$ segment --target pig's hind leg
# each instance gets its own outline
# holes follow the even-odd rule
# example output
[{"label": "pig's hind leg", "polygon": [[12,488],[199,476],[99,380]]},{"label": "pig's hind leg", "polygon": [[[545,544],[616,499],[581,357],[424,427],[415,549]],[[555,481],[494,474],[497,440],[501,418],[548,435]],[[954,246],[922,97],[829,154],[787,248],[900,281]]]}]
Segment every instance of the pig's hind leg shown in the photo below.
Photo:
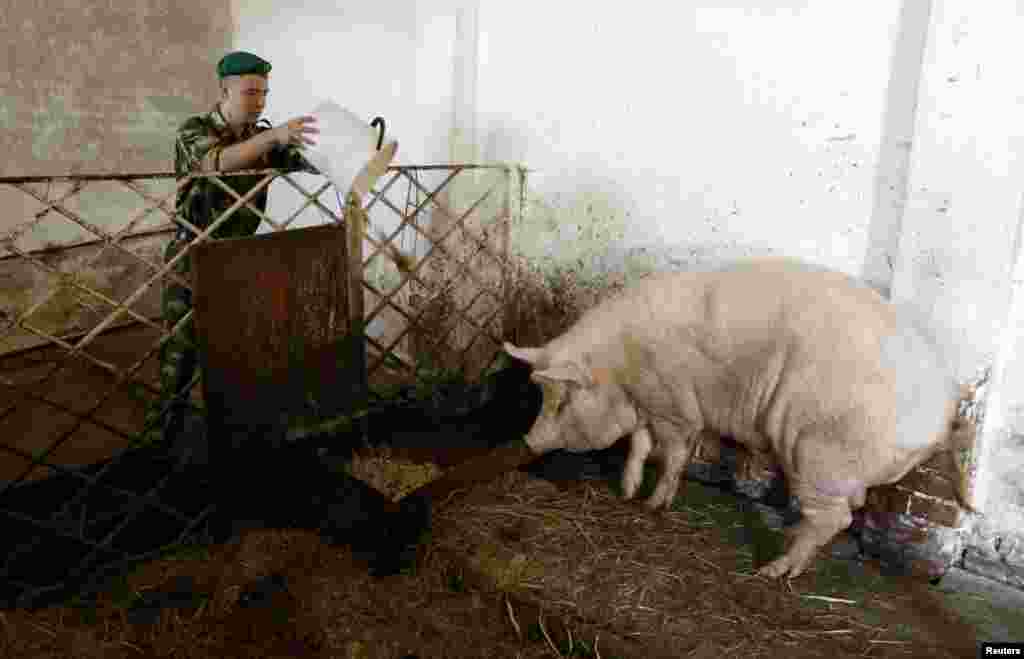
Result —
[{"label": "pig's hind leg", "polygon": [[757,573],[773,578],[785,576],[795,578],[804,572],[817,555],[818,551],[852,523],[852,515],[849,495],[826,493],[820,485],[813,482],[803,481],[793,488],[801,506],[802,519],[793,530],[788,533],[790,539],[786,552],[779,558],[761,568]]}]

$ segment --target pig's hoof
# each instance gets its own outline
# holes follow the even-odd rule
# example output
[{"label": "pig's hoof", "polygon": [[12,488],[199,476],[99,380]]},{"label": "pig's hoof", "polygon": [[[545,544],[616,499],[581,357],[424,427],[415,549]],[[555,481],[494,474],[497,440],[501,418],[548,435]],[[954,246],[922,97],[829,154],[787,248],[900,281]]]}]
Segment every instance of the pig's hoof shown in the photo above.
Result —
[{"label": "pig's hoof", "polygon": [[623,498],[626,500],[631,500],[635,496],[640,484],[636,479],[626,477],[622,483]]},{"label": "pig's hoof", "polygon": [[657,497],[653,496],[643,502],[644,507],[650,511],[654,512],[667,510],[671,507],[672,500],[664,501]]},{"label": "pig's hoof", "polygon": [[784,575],[789,569],[788,563],[785,562],[779,559],[763,567],[758,570],[758,575],[774,579],[776,579]]},{"label": "pig's hoof", "polygon": [[786,576],[791,579],[799,576],[804,570],[804,566],[797,563],[787,556],[783,556],[758,570],[759,575],[774,579]]}]

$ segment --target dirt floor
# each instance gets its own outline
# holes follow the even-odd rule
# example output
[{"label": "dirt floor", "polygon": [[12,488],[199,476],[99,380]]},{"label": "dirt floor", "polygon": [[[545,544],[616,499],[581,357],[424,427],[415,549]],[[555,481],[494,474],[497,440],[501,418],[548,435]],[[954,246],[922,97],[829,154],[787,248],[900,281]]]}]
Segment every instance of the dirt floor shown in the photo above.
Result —
[{"label": "dirt floor", "polygon": [[[531,657],[974,657],[974,640],[997,640],[992,630],[1024,629],[1024,614],[1005,603],[1001,606],[961,593],[943,593],[924,582],[882,576],[873,564],[822,558],[813,573],[786,583],[755,577],[753,567],[776,554],[782,538],[742,511],[735,496],[691,482],[670,513],[658,515],[619,500],[612,481],[575,479],[556,484],[519,471],[456,496],[444,506],[435,506],[431,536],[421,543],[413,570],[384,578],[370,577],[365,563],[346,548],[327,545],[313,532],[280,530],[255,530],[238,542],[190,550],[140,566],[91,602],[0,613],[0,657],[350,657],[354,658]],[[185,593],[162,607],[147,605],[157,591],[169,589]],[[379,457],[363,454],[349,467],[355,474]],[[398,493],[402,483],[380,480],[374,485]],[[401,464],[401,452],[389,451],[382,458]]]}]

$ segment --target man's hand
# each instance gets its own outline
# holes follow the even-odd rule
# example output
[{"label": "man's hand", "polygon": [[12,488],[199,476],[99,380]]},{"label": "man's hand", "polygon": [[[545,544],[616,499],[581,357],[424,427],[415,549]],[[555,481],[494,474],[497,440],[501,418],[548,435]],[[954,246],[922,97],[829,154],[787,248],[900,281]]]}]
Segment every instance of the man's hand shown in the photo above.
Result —
[{"label": "man's hand", "polygon": [[319,133],[319,129],[306,125],[317,120],[310,115],[292,119],[270,130],[262,131],[245,141],[228,147],[221,151],[217,149],[210,151],[202,162],[204,171],[212,170],[219,165],[220,171],[235,171],[241,169],[259,167],[261,158],[276,147],[287,147],[294,144],[301,146],[316,144],[305,135]]},{"label": "man's hand", "polygon": [[316,134],[320,132],[318,128],[308,125],[316,121],[316,118],[312,116],[300,116],[292,119],[278,126],[273,129],[275,140],[279,145],[284,146],[295,144],[302,146],[307,145],[314,146],[316,142],[305,135],[309,134]]}]

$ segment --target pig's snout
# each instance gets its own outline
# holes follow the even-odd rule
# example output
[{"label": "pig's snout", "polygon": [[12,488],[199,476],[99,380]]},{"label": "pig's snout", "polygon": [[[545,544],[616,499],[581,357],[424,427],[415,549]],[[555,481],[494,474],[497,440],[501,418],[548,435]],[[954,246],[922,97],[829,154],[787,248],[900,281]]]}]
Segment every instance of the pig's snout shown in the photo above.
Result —
[{"label": "pig's snout", "polygon": [[535,454],[540,455],[559,449],[566,448],[561,441],[561,433],[557,420],[543,414],[538,417],[525,438],[525,442]]}]

